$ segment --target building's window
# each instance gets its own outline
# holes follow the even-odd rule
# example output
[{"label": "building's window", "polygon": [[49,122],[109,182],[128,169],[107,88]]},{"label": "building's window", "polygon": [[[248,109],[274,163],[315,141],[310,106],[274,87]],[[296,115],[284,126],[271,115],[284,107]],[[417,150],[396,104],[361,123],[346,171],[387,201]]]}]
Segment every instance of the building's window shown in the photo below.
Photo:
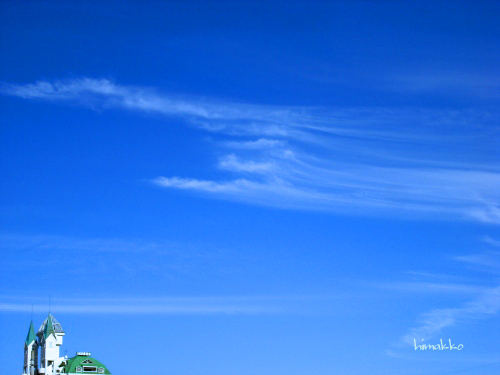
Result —
[{"label": "building's window", "polygon": [[94,363],[90,360],[88,359],[82,362],[80,363],[85,364],[90,364]]},{"label": "building's window", "polygon": [[77,373],[81,373],[82,371],[82,367],[76,367],[76,371]]},{"label": "building's window", "polygon": [[98,373],[103,374],[104,372],[104,368],[99,368],[98,371]]},{"label": "building's window", "polygon": [[97,367],[95,366],[83,366],[83,372],[97,372]]}]

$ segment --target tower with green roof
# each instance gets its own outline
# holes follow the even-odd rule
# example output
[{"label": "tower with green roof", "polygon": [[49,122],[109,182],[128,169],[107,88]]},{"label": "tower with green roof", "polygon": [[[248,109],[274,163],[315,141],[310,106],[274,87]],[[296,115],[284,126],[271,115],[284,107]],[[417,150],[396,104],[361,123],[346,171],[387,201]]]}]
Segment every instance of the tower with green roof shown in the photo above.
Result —
[{"label": "tower with green roof", "polygon": [[60,324],[50,312],[46,319],[40,327],[37,333],[40,350],[40,361],[39,374],[53,375],[58,374],[59,366],[63,359],[59,355],[60,347],[62,344],[65,333]]},{"label": "tower with green roof", "polygon": [[[105,365],[91,356],[89,352],[77,352],[75,356],[71,358],[66,357],[59,357],[60,347],[65,333],[61,325],[50,312],[47,317],[40,327],[35,336],[33,322],[31,322],[25,344],[23,375],[65,375],[69,374],[74,375],[92,374],[99,375],[112,375]],[[38,365],[38,351],[40,348],[40,365]]]},{"label": "tower with green roof", "polygon": [[34,329],[33,321],[31,321],[27,337],[25,341],[24,350],[24,359],[23,374],[30,375],[34,375],[38,374],[38,344]]}]

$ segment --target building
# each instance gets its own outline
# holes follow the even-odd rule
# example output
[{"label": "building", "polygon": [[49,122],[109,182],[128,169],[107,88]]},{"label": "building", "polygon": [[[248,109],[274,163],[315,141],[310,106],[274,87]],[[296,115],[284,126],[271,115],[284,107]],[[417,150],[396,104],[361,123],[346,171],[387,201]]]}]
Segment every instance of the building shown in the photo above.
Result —
[{"label": "building", "polygon": [[111,374],[105,365],[91,357],[91,353],[85,352],[77,352],[75,356],[70,358],[66,356],[60,358],[60,351],[65,333],[62,327],[52,314],[49,313],[47,317],[40,327],[35,336],[33,321],[31,322],[24,347],[24,363],[22,375],[47,375],[70,374],[102,374],[109,375]]}]

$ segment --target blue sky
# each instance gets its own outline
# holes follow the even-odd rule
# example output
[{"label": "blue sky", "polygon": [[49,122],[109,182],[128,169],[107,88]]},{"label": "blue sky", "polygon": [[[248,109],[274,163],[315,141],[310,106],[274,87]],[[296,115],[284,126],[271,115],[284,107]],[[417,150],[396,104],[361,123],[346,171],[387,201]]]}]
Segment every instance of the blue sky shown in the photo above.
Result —
[{"label": "blue sky", "polygon": [[[5,1],[1,3],[0,124],[0,221],[0,311],[2,331],[0,357],[7,373],[20,373],[22,366],[22,347],[32,314],[36,325],[40,325],[50,309],[66,331],[63,352],[89,351],[115,374],[162,373],[171,375],[338,374],[497,374],[500,369],[500,192],[499,141],[500,99],[499,2],[445,1],[314,1],[181,1],[121,2]],[[461,351],[415,351],[413,339],[430,344],[449,340],[464,347]]]}]

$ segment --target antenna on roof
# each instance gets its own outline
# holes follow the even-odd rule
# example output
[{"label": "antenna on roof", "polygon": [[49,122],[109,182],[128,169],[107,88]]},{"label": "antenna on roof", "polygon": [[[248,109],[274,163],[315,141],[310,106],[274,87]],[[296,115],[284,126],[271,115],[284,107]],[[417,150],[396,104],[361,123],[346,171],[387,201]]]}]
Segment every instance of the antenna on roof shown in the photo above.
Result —
[{"label": "antenna on roof", "polygon": [[51,312],[51,295],[49,295],[49,315]]},{"label": "antenna on roof", "polygon": [[31,319],[31,321],[33,321],[33,317],[34,307],[33,302],[32,304]]}]

